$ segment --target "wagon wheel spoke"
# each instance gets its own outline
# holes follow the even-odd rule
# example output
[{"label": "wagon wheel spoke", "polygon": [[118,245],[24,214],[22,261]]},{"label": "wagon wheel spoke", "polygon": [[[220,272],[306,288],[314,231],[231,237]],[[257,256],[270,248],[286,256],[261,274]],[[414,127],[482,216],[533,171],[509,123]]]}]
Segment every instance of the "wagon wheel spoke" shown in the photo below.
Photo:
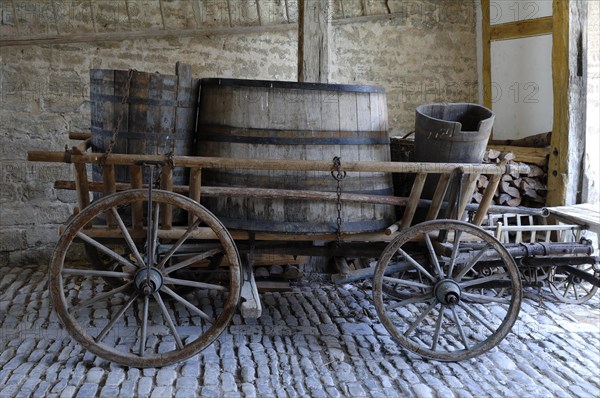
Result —
[{"label": "wagon wheel spoke", "polygon": [[430,237],[429,234],[425,233],[424,232],[423,236],[432,262],[439,278],[444,278],[445,276],[441,268],[434,248]]},{"label": "wagon wheel spoke", "polygon": [[437,301],[433,301],[427,308],[423,310],[419,316],[417,318],[409,327],[403,334],[407,337],[411,335],[412,333],[424,319],[435,307],[435,306],[439,304]]},{"label": "wagon wheel spoke", "polygon": [[446,307],[445,305],[441,305],[441,308],[437,319],[436,322],[435,330],[431,347],[431,350],[435,351],[437,347],[441,330],[444,316],[444,312]]},{"label": "wagon wheel spoke", "polygon": [[486,252],[486,251],[490,249],[492,247],[488,244],[480,250],[475,256],[470,263],[465,266],[457,275],[454,279],[454,280],[458,282],[462,280],[467,273],[472,270],[474,266],[478,263]]},{"label": "wagon wheel spoke", "polygon": [[413,266],[420,272],[433,282],[437,282],[437,279],[430,274],[426,269],[411,256],[402,249],[398,249],[398,252]]},{"label": "wagon wheel spoke", "polygon": [[157,242],[158,244],[158,235],[160,215],[160,207],[161,207],[159,203],[154,203],[154,208],[152,222],[151,240],[148,244],[152,253],[155,253]]},{"label": "wagon wheel spoke", "polygon": [[219,285],[211,284],[204,282],[180,279],[168,277],[164,277],[164,282],[168,284],[186,286],[202,289],[214,290],[219,291],[227,291],[228,289],[227,287]]},{"label": "wagon wheel spoke", "polygon": [[66,268],[61,271],[65,275],[90,276],[104,277],[113,278],[131,278],[132,274],[127,272],[107,271],[96,270],[73,268]]},{"label": "wagon wheel spoke", "polygon": [[462,231],[457,231],[455,232],[453,248],[449,266],[448,273],[447,272],[448,277],[452,277],[454,268],[459,250],[460,240],[462,236]]},{"label": "wagon wheel spoke", "polygon": [[383,279],[385,281],[393,284],[414,288],[427,289],[431,289],[431,285],[428,285],[423,283],[415,282],[415,281],[396,278],[384,276]]},{"label": "wagon wheel spoke", "polygon": [[88,300],[82,302],[77,305],[72,307],[70,311],[77,311],[81,309],[106,299],[114,296],[119,293],[123,292],[130,289],[133,285],[133,281],[131,281],[119,287],[113,289],[107,292],[95,295],[94,297]]},{"label": "wagon wheel spoke", "polygon": [[128,301],[123,305],[105,327],[99,334],[95,339],[96,342],[101,342],[108,333],[114,326],[117,321],[122,317],[125,312],[133,303],[137,299],[139,295],[137,293],[132,295]]},{"label": "wagon wheel spoke", "polygon": [[160,263],[156,267],[160,269],[164,268],[165,264],[170,260],[173,255],[189,237],[194,230],[200,225],[201,221],[199,218],[194,223],[187,228],[185,232],[173,246],[169,250],[164,256]]},{"label": "wagon wheel spoke", "polygon": [[182,297],[166,286],[162,286],[161,290],[172,297],[177,301],[193,312],[198,315],[202,318],[211,323],[216,321],[207,314]]},{"label": "wagon wheel spoke", "polygon": [[176,328],[172,318],[167,309],[159,293],[157,292],[152,295],[157,302],[172,334],[174,338],[179,349],[183,349],[184,347],[182,341]]},{"label": "wagon wheel spoke", "polygon": [[505,298],[494,296],[490,296],[479,294],[470,293],[466,292],[462,292],[462,296],[471,300],[475,302],[482,303],[498,303],[507,304],[511,301]]},{"label": "wagon wheel spoke", "polygon": [[386,308],[387,311],[391,311],[399,307],[415,303],[422,303],[427,302],[431,300],[432,296],[431,294],[425,294],[427,295],[423,295],[414,297],[400,301],[394,304],[388,305]]},{"label": "wagon wheel spoke", "polygon": [[149,302],[149,296],[144,296],[144,300],[143,304],[140,335],[139,352],[139,356],[144,356],[145,351],[146,347],[147,331],[148,322]]},{"label": "wagon wheel spoke", "polygon": [[82,232],[77,232],[76,236],[85,242],[91,245],[122,265],[134,269],[138,268],[129,261],[111,249],[102,244],[94,239],[86,235]]},{"label": "wagon wheel spoke", "polygon": [[453,313],[453,318],[457,326],[457,328],[465,349],[469,350],[470,346],[462,326],[462,324],[460,320],[456,311],[456,309],[453,305],[451,308],[452,315]]},{"label": "wagon wheel spoke", "polygon": [[131,252],[134,256],[138,264],[138,267],[144,267],[145,263],[140,254],[129,232],[117,210],[114,206],[111,209],[112,214],[116,221]]},{"label": "wagon wheel spoke", "polygon": [[576,299],[580,298],[579,297],[578,293],[577,292],[577,286],[574,282],[572,285],[573,289],[573,292]]},{"label": "wagon wheel spoke", "polygon": [[496,329],[492,326],[483,318],[479,314],[474,311],[468,306],[463,302],[459,302],[459,306],[489,330],[494,333]]},{"label": "wagon wheel spoke", "polygon": [[465,281],[458,283],[459,286],[464,289],[464,288],[476,286],[487,283],[495,281],[505,280],[509,280],[510,276],[508,272],[499,274],[495,274],[488,276],[471,280]]},{"label": "wagon wheel spoke", "polygon": [[164,269],[164,274],[167,275],[173,272],[182,268],[187,267],[195,263],[205,259],[213,256],[223,251],[222,249],[218,248],[219,249],[214,249],[197,255],[185,260]]}]

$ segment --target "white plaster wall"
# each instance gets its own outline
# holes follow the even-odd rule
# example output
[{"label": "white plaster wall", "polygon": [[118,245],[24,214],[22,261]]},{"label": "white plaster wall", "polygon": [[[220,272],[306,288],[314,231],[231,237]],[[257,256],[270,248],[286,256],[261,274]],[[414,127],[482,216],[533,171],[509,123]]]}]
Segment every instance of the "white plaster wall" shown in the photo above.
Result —
[{"label": "white plaster wall", "polygon": [[490,21],[491,25],[545,17],[552,15],[552,0],[539,0],[535,1],[529,0],[492,0],[490,3]]},{"label": "white plaster wall", "polygon": [[492,66],[492,107],[496,115],[494,134],[494,139],[516,139],[539,133],[550,132],[552,128],[553,103],[551,58],[552,50],[552,35],[545,35],[536,37],[492,42],[491,50]]}]

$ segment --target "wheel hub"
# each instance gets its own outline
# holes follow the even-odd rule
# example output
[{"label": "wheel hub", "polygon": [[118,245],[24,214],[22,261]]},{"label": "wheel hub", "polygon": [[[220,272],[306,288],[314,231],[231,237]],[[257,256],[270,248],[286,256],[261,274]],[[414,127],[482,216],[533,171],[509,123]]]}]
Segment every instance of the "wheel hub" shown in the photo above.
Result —
[{"label": "wheel hub", "polygon": [[450,305],[454,305],[459,303],[461,295],[461,291],[460,287],[454,280],[450,279],[445,279],[437,283],[434,289],[434,293],[439,302],[443,304]]},{"label": "wheel hub", "polygon": [[144,268],[139,270],[136,274],[134,280],[136,286],[139,291],[146,296],[148,296],[158,291],[162,287],[163,283],[163,278],[162,274],[157,268],[152,267],[148,269]]}]

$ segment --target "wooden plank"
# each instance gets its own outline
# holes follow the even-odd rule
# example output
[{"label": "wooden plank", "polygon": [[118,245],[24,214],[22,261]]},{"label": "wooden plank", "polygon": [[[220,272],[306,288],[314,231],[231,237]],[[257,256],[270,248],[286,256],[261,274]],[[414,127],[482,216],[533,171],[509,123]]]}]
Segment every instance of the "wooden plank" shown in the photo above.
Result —
[{"label": "wooden plank", "polygon": [[[143,183],[142,166],[136,165],[132,165],[130,168],[130,183],[132,189],[139,189],[143,187]],[[134,229],[141,229],[143,226],[143,202],[139,201],[132,204],[132,223]],[[119,184],[117,183],[116,189],[119,190]]]},{"label": "wooden plank", "polygon": [[490,39],[496,41],[522,38],[550,34],[553,32],[553,17],[550,16],[538,18],[518,21],[500,24],[491,25],[490,30]]},{"label": "wooden plank", "polygon": [[330,38],[331,22],[331,3],[327,0],[299,0],[298,5],[299,13],[298,36],[298,82],[316,82],[327,83],[329,80]]},{"label": "wooden plank", "polygon": [[589,204],[580,204],[567,206],[549,207],[548,209],[551,214],[562,220],[580,225],[585,225],[593,231],[598,233],[600,229],[600,203],[591,203]]}]

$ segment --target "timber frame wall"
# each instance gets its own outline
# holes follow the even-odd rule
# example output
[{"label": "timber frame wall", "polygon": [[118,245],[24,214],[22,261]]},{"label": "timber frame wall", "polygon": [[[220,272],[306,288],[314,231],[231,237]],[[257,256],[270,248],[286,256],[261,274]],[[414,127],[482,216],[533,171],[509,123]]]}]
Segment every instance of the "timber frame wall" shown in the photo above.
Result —
[{"label": "timber frame wall", "polygon": [[552,34],[552,74],[554,103],[552,136],[549,163],[547,205],[552,206],[571,204],[579,202],[583,169],[583,151],[585,139],[586,100],[586,42],[587,6],[584,0],[553,0],[553,16],[493,25],[490,22],[490,0],[481,0],[482,13],[483,81],[484,107],[492,108],[491,41],[507,40]]}]

